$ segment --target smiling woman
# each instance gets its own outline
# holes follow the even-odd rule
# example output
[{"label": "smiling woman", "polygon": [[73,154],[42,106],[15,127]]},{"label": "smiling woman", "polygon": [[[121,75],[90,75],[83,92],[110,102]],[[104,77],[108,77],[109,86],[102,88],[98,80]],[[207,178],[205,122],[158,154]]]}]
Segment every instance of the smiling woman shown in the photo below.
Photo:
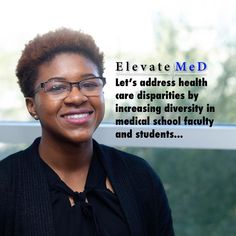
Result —
[{"label": "smiling woman", "polygon": [[103,56],[92,37],[83,33],[63,28],[35,38],[27,44],[17,65],[17,75],[21,89],[25,97],[27,108],[32,117],[40,122],[42,131],[42,136],[36,139],[30,147],[23,151],[13,154],[0,162],[0,235],[4,236],[17,235],[42,235],[46,236],[57,235],[87,235],[111,236],[130,235],[141,236],[174,235],[170,210],[163,186],[159,178],[144,160],[136,156],[99,144],[92,138],[94,132],[103,119],[104,113],[104,103],[103,88],[106,82],[103,76]]},{"label": "smiling woman", "polygon": [[[104,116],[104,100],[102,91],[103,83],[100,81],[97,66],[89,59],[79,54],[73,53],[64,53],[60,52],[51,61],[40,65],[38,71],[38,78],[36,82],[36,88],[41,84],[47,84],[43,90],[39,90],[33,97],[26,97],[26,102],[28,110],[33,117],[37,116],[42,126],[42,142],[46,141],[49,145],[48,146],[53,147],[58,139],[66,141],[70,139],[71,142],[78,142],[87,141],[92,135]],[[63,89],[58,90],[57,85],[62,83],[62,81],[70,84],[69,82],[79,83],[80,87],[83,85],[82,90],[74,87],[69,86],[69,90]],[[91,90],[91,84],[96,85]]]}]

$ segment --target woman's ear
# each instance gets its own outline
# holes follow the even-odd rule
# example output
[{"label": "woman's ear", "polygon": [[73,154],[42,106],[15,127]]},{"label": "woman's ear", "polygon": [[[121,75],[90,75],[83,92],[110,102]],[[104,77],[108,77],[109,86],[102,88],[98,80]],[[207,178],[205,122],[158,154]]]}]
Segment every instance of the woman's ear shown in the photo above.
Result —
[{"label": "woman's ear", "polygon": [[35,103],[34,98],[30,97],[26,97],[25,99],[27,110],[28,108],[28,111],[32,117],[36,120],[38,120],[38,116],[35,108]]}]

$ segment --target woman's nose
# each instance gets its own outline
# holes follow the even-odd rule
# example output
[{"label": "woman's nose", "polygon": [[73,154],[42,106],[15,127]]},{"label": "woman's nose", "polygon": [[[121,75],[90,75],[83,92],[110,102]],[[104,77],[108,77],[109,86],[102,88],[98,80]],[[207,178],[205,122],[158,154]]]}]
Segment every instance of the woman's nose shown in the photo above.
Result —
[{"label": "woman's nose", "polygon": [[82,93],[81,92],[79,87],[75,86],[73,86],[71,90],[67,96],[64,100],[65,103],[72,103],[78,105],[87,101],[88,99],[89,98]]}]

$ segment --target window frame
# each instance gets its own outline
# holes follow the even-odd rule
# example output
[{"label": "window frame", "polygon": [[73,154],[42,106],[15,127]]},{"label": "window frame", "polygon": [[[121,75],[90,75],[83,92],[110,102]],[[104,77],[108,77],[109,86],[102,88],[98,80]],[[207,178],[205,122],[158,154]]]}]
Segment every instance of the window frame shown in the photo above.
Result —
[{"label": "window frame", "polygon": [[[210,128],[206,126],[151,126],[153,125],[145,126],[133,126],[129,125],[125,126],[118,126],[114,124],[102,123],[94,134],[94,139],[103,144],[111,146],[124,147],[148,147],[171,148],[204,149],[219,149],[236,150],[236,144],[235,140],[236,134],[236,126],[232,125],[216,125]],[[12,143],[16,144],[23,143],[30,143],[37,137],[41,135],[41,128],[39,123],[35,122],[2,122],[0,124],[0,143]],[[142,138],[138,139],[133,137],[131,138],[116,138],[115,135],[116,131],[127,132],[132,129],[134,133],[141,130],[149,132],[153,129],[159,132],[165,132],[166,130],[173,131],[177,134],[183,135],[183,138]]]}]

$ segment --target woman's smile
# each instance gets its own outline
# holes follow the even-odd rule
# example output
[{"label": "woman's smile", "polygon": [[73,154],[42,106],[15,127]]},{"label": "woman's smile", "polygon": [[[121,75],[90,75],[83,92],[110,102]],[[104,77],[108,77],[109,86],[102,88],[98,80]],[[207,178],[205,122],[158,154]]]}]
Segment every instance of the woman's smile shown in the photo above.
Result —
[{"label": "woman's smile", "polygon": [[81,125],[89,123],[93,118],[94,120],[94,111],[90,109],[78,109],[80,110],[75,110],[69,111],[59,117],[63,118],[64,121],[69,124]]}]

